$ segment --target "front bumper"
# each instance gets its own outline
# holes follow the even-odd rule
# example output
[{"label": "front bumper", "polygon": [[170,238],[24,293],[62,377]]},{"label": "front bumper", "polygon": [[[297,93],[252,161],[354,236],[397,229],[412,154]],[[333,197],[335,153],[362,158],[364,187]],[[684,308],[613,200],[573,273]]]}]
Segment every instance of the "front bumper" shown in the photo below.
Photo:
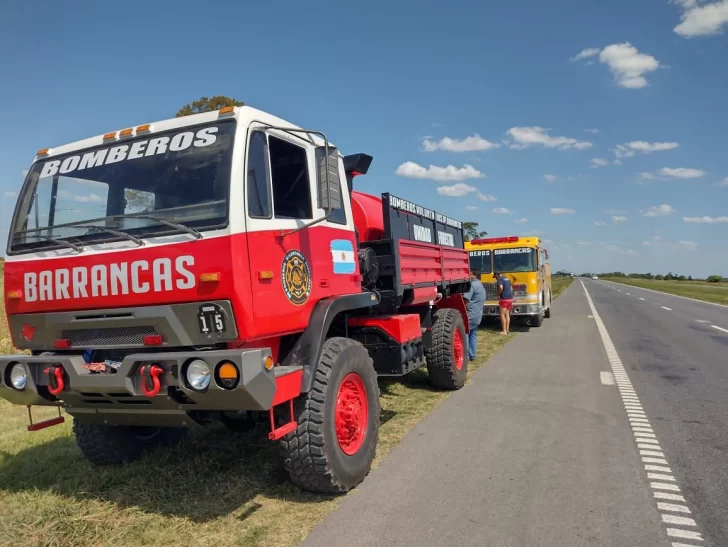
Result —
[{"label": "front bumper", "polygon": [[[0,396],[15,404],[24,405],[63,405],[68,413],[87,423],[107,423],[118,425],[192,426],[187,412],[199,411],[266,410],[272,407],[277,387],[276,378],[279,366],[267,371],[265,367],[266,358],[272,354],[268,348],[196,352],[142,353],[127,355],[115,373],[94,373],[84,368],[84,361],[81,355],[48,355],[44,356],[14,355],[0,357]],[[184,378],[185,365],[193,358],[205,360],[213,372],[210,384],[205,391],[199,392],[188,387]],[[158,395],[147,397],[142,390],[141,366],[157,364],[164,371],[159,377],[161,388]],[[240,380],[234,389],[226,389],[217,383],[214,373],[216,366],[223,361],[231,361],[239,368]],[[56,398],[49,391],[49,376],[45,371],[54,365],[63,367],[64,389]],[[9,384],[10,368],[18,362],[26,368],[27,384],[24,390],[18,391]]]},{"label": "front bumper", "polygon": [[[520,302],[516,299],[514,299],[511,311],[511,316],[531,316],[540,314],[544,311],[543,307],[540,303],[526,302]],[[484,311],[483,313],[484,317],[499,317],[499,305],[497,301],[493,302],[486,302],[484,305]]]}]

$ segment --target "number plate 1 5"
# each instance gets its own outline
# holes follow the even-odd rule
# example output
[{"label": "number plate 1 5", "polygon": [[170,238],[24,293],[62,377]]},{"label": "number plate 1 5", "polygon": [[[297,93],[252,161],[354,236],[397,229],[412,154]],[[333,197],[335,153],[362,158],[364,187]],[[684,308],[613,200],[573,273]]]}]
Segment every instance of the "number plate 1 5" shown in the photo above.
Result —
[{"label": "number plate 1 5", "polygon": [[197,315],[199,330],[203,335],[212,335],[224,333],[226,330],[226,323],[225,314],[222,308],[216,304],[206,304],[199,307],[198,316]]}]

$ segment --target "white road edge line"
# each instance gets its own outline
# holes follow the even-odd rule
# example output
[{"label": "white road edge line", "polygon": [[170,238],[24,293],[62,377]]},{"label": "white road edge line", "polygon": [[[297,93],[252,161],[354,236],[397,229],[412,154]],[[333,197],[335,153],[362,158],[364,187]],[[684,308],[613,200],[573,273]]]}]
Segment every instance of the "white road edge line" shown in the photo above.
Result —
[{"label": "white road edge line", "polygon": [[[639,417],[643,421],[638,425],[633,423],[632,430],[645,471],[657,471],[656,467],[661,466],[659,470],[671,475],[647,473],[647,478],[655,500],[667,500],[683,502],[678,511],[691,513],[678,485],[672,474],[667,460],[662,452],[655,435],[644,412],[624,366],[619,356],[608,332],[582,280],[580,280],[597,327],[614,376],[617,380],[617,386],[622,397],[629,396],[622,402],[629,418]],[[704,541],[702,535],[696,531],[696,522],[691,518],[679,516],[665,511],[675,511],[666,504],[655,501],[669,537],[680,538],[696,541]],[[645,450],[638,443],[654,444],[654,452]],[[691,526],[693,530],[684,530],[675,526]],[[670,312],[670,308],[661,306]],[[661,457],[648,457],[653,455]]]},{"label": "white road edge line", "polygon": [[719,327],[715,325],[710,325],[712,328],[716,329],[725,333],[728,333],[728,329],[726,329]]},{"label": "white road edge line", "polygon": [[[671,297],[679,298],[692,301],[721,307],[728,308],[728,305],[691,298],[655,290],[642,287],[633,286],[639,289]],[[615,284],[619,286],[627,286],[618,282],[610,281],[606,282]],[[580,280],[582,283],[584,282]]]},{"label": "white road edge line", "polygon": [[672,309],[668,307],[664,306],[661,306],[663,310],[664,309],[668,311],[672,311]]}]

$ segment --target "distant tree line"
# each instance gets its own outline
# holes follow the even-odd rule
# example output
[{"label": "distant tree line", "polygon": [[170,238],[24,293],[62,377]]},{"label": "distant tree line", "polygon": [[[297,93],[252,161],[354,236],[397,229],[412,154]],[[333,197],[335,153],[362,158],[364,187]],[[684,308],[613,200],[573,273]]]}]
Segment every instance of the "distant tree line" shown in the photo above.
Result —
[{"label": "distant tree line", "polygon": [[[689,281],[698,280],[703,281],[703,279],[698,278],[694,278],[690,275],[683,275],[670,272],[666,274],[640,273],[608,272],[604,272],[595,275],[602,277],[620,278],[621,277],[628,278],[658,280],[666,280]],[[720,275],[711,275],[704,280],[713,283],[728,282],[728,278],[724,278]],[[596,274],[590,273],[583,273],[579,275],[586,278]]]}]

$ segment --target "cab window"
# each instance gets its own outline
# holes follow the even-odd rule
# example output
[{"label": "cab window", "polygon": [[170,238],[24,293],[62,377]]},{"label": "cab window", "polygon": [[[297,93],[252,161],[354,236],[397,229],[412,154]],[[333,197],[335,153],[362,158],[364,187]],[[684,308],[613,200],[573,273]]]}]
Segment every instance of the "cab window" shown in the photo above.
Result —
[{"label": "cab window", "polygon": [[258,131],[254,131],[251,136],[249,146],[247,168],[247,187],[248,213],[251,218],[271,218],[270,180],[268,168],[268,145],[265,133]]},{"label": "cab window", "polygon": [[492,273],[491,252],[490,250],[471,250],[469,253],[470,270],[479,270],[483,274],[488,274]]},{"label": "cab window", "polygon": [[268,144],[269,150],[273,196],[273,213],[276,218],[312,219],[312,207],[311,190],[306,150],[285,140],[270,136]]}]

